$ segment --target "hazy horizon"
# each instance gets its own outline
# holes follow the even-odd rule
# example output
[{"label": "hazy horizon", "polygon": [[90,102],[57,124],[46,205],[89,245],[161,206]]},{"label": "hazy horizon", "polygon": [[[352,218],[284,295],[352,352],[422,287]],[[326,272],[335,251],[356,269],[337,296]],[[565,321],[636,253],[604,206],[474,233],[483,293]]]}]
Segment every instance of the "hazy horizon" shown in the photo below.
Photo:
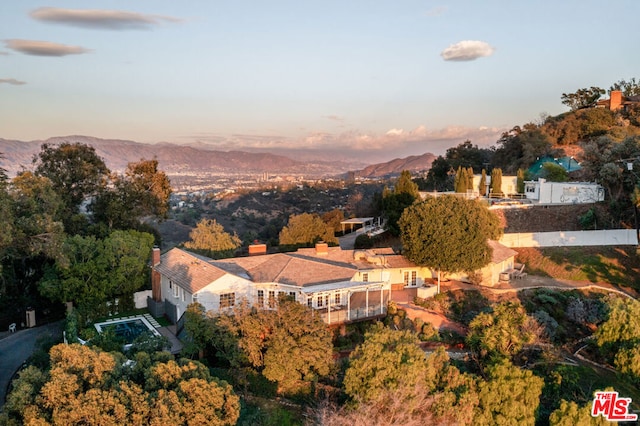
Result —
[{"label": "hazy horizon", "polygon": [[616,0],[612,2],[518,2],[492,1],[424,2],[412,0],[396,3],[377,1],[303,3],[290,1],[262,2],[198,2],[99,0],[89,4],[79,0],[47,3],[25,0],[0,4],[0,113],[3,117],[0,138],[28,141],[68,135],[83,135],[105,139],[122,139],[145,143],[206,143],[220,150],[303,150],[322,152],[350,152],[363,158],[389,159],[431,153],[438,155],[467,139],[482,147],[492,146],[506,129],[540,119],[541,114],[557,115],[567,110],[561,103],[561,94],[596,85],[606,89],[619,80],[635,77],[640,65],[634,38],[621,33],[620,28],[633,28],[640,4],[633,0]]}]

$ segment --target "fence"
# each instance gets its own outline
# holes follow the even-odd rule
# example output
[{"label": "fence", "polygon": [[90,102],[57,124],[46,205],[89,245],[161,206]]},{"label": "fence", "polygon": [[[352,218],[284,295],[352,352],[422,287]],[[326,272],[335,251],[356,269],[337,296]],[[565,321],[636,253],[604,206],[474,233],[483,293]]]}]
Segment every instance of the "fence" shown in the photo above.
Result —
[{"label": "fence", "polygon": [[544,232],[536,233],[516,233],[504,234],[499,242],[505,246],[514,248],[521,247],[546,247],[569,246],[609,246],[632,245],[638,245],[638,237],[635,229],[616,229],[614,230],[574,231]]}]

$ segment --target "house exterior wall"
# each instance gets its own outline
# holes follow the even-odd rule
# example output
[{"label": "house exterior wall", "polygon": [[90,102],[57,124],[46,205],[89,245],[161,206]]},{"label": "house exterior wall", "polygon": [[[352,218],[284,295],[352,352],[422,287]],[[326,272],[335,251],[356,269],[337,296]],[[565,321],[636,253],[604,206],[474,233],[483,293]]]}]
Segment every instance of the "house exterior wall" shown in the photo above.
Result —
[{"label": "house exterior wall", "polygon": [[604,201],[604,190],[601,185],[594,183],[570,182],[548,182],[542,178],[537,181],[529,181],[525,182],[525,196],[529,199],[538,201],[541,204],[575,204],[592,203]]},{"label": "house exterior wall", "polygon": [[[233,305],[240,303],[241,300],[245,300],[250,304],[254,303],[253,283],[246,279],[232,275],[227,274],[207,286],[198,292],[195,300],[199,303],[208,311],[218,312],[223,311],[220,304],[221,300],[221,295],[233,295]],[[190,301],[187,305],[195,301],[192,296]]]}]

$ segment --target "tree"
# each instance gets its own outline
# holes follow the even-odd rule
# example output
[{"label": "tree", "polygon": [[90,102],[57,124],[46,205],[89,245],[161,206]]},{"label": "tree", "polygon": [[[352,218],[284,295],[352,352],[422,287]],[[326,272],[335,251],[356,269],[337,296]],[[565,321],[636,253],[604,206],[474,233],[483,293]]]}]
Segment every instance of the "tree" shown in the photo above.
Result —
[{"label": "tree", "polygon": [[502,187],[502,170],[498,168],[494,168],[491,173],[490,189],[490,193],[499,196],[503,196]]},{"label": "tree", "polygon": [[559,408],[552,412],[549,418],[549,422],[550,426],[604,426],[612,424],[602,416],[594,417],[591,414],[591,409],[590,405],[580,406],[575,402],[571,401],[567,401],[563,399]]},{"label": "tree", "polygon": [[525,186],[524,182],[525,178],[525,171],[522,169],[518,169],[517,174],[517,193],[520,194],[524,194],[525,190]]},{"label": "tree", "polygon": [[211,258],[221,258],[232,257],[237,249],[241,246],[242,243],[239,237],[235,233],[232,235],[224,231],[223,226],[217,223],[216,219],[202,219],[190,233],[190,240],[184,243],[185,248],[192,249],[202,253]]},{"label": "tree", "polygon": [[565,182],[569,180],[568,171],[562,166],[553,162],[545,162],[542,166],[543,170],[540,176],[551,182]]},{"label": "tree", "polygon": [[488,243],[488,239],[497,239],[502,232],[498,218],[483,205],[479,201],[444,195],[439,197],[431,197],[406,209],[399,221],[404,256],[418,265],[433,268],[438,271],[438,283],[440,283],[440,271],[451,272],[474,271],[488,264],[491,260],[492,251]]},{"label": "tree", "polygon": [[119,298],[122,307],[131,307],[133,293],[148,282],[147,275],[147,262],[150,256],[153,243],[153,235],[136,231],[115,231],[103,241],[92,236],[84,237],[77,235],[68,237],[63,245],[66,258],[58,260],[54,270],[49,270],[39,284],[41,293],[52,300],[57,300],[62,302],[71,301],[75,303],[83,316],[94,317],[106,313],[106,302]]},{"label": "tree", "polygon": [[402,385],[411,388],[425,380],[426,368],[424,351],[418,346],[418,340],[416,335],[407,330],[396,331],[383,327],[380,322],[373,329],[366,333],[364,342],[350,355],[349,366],[345,373],[344,384],[346,393],[356,400],[366,402],[377,400],[385,390],[394,390]]},{"label": "tree", "polygon": [[487,182],[486,184],[487,179],[486,170],[483,168],[481,172],[481,176],[478,188],[479,193],[482,197],[487,195]]},{"label": "tree", "polygon": [[239,400],[227,383],[211,377],[204,365],[191,361],[162,360],[163,354],[152,357],[145,353],[137,354],[135,362],[127,364],[121,354],[100,352],[86,346],[60,344],[51,349],[51,368],[44,374],[31,367],[20,374],[1,420],[23,424],[119,424],[136,425],[161,424],[192,425],[196,424],[231,425],[237,421],[240,409]]},{"label": "tree", "polygon": [[334,209],[334,210],[327,212],[322,215],[322,219],[332,230],[333,228],[334,233],[342,231],[342,226],[341,222],[345,219],[343,211],[339,209]]},{"label": "tree", "polygon": [[154,160],[143,160],[133,163],[129,163],[124,175],[111,174],[110,179],[110,184],[102,186],[90,207],[95,221],[106,223],[109,229],[123,229],[136,228],[144,217],[149,216],[165,218],[168,211],[171,191],[170,181],[163,171],[158,170],[158,161]]},{"label": "tree", "polygon": [[492,312],[484,312],[477,315],[469,324],[469,332],[466,340],[472,350],[483,358],[509,357],[520,351],[524,345],[534,343],[537,337],[535,320],[527,315],[523,306],[512,302],[506,302],[495,305]]},{"label": "tree", "polygon": [[294,215],[290,217],[288,223],[281,231],[279,235],[280,245],[311,246],[319,241],[323,241],[330,244],[337,244],[338,241],[334,234],[333,230],[316,214],[303,213],[299,215]]},{"label": "tree", "polygon": [[218,356],[225,359],[235,369],[246,366],[252,367],[267,379],[278,383],[279,391],[285,394],[294,391],[302,384],[314,382],[320,377],[327,375],[333,362],[331,334],[319,315],[314,315],[310,308],[286,297],[280,297],[274,310],[263,309],[262,307],[253,308],[244,303],[235,306],[233,312],[220,314],[212,317],[213,334],[212,345],[218,352]]},{"label": "tree", "polygon": [[[640,342],[640,302],[633,299],[610,296],[607,301],[609,312],[607,320],[599,326],[594,335],[598,345],[604,353],[613,356],[622,349],[631,349],[636,347]],[[626,365],[626,360],[635,358],[634,352],[625,352],[618,360],[621,364],[621,366]]]},{"label": "tree", "polygon": [[622,79],[615,83],[610,87],[610,92],[616,90],[622,91],[623,95],[627,97],[640,95],[640,81],[637,81],[636,78],[632,78],[627,81]]},{"label": "tree", "polygon": [[419,198],[418,186],[412,181],[410,172],[404,169],[396,182],[394,190],[390,192],[387,188],[383,191],[382,198],[382,214],[385,218],[385,227],[388,232],[395,236],[399,235],[398,221],[404,210]]},{"label": "tree", "polygon": [[582,88],[573,93],[563,93],[561,97],[562,103],[567,106],[573,111],[594,106],[600,97],[607,92],[603,89],[593,86],[590,88]]},{"label": "tree", "polygon": [[51,182],[55,191],[63,200],[65,207],[65,214],[63,218],[66,232],[71,232],[75,215],[79,213],[81,204],[97,193],[106,180],[109,171],[104,162],[95,152],[95,148],[79,143],[72,144],[66,142],[57,146],[45,143],[41,147],[41,152],[32,160],[36,164],[35,175],[47,177]]},{"label": "tree", "polygon": [[457,169],[458,167],[471,168],[472,170],[472,174],[478,172],[488,164],[490,163],[493,154],[492,149],[480,148],[476,145],[473,145],[470,140],[467,140],[456,146],[447,149],[445,157],[452,168]]},{"label": "tree", "polygon": [[431,167],[428,172],[426,180],[422,189],[432,191],[441,191],[441,192],[453,190],[455,189],[452,173],[453,169],[451,164],[448,160],[441,156],[439,156],[432,162]]},{"label": "tree", "polygon": [[[351,354],[349,366],[345,373],[344,385],[346,393],[352,397],[355,403],[355,410],[327,414],[333,419],[338,420],[340,424],[449,424],[472,424],[472,413],[478,402],[475,378],[463,373],[449,363],[449,358],[442,347],[427,356],[419,346],[416,336],[409,331],[399,331],[386,328],[379,324],[366,333],[364,342]],[[334,424],[329,421],[322,424]]]},{"label": "tree", "polygon": [[511,425],[516,424],[535,425],[535,414],[540,401],[544,380],[536,376],[530,370],[523,370],[506,361],[489,367],[487,374],[489,380],[483,381],[479,384],[479,405],[475,410],[473,425]]}]

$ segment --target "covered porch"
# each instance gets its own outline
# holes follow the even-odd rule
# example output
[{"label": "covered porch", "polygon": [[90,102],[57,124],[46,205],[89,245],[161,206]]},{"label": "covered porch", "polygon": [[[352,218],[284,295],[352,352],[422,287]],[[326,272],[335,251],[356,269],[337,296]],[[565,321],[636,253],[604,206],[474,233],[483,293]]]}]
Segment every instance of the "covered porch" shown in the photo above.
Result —
[{"label": "covered porch", "polygon": [[391,288],[388,282],[341,282],[316,286],[302,290],[307,298],[307,304],[320,314],[324,322],[332,325],[365,320],[386,315],[388,302],[391,296]]}]

